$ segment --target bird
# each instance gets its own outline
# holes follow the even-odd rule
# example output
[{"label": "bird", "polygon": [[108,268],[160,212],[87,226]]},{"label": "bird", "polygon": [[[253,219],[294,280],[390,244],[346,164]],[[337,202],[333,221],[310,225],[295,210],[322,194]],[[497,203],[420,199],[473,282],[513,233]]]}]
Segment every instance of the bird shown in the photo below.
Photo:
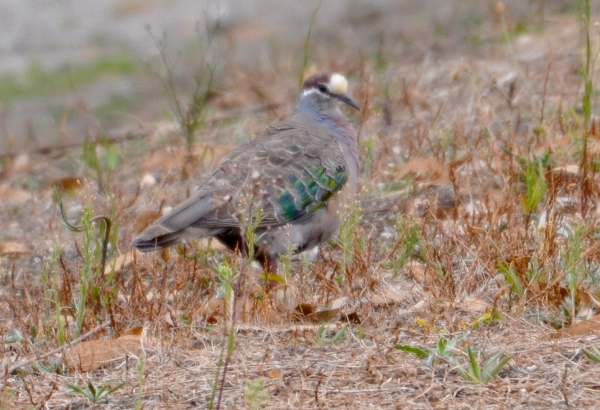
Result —
[{"label": "bird", "polygon": [[283,254],[302,252],[313,248],[332,237],[340,228],[340,214],[344,206],[352,201],[357,192],[359,169],[357,132],[350,121],[340,110],[343,105],[360,111],[359,106],[348,93],[348,81],[343,75],[336,73],[318,73],[307,78],[304,82],[292,114],[287,118],[269,126],[229,153],[193,194],[136,236],[130,244],[143,252],[159,250],[193,238],[214,237],[232,250],[248,255],[246,236],[245,213],[254,212],[260,216],[253,227],[257,239],[254,243],[253,257],[260,263],[266,275],[277,275],[278,261]]}]

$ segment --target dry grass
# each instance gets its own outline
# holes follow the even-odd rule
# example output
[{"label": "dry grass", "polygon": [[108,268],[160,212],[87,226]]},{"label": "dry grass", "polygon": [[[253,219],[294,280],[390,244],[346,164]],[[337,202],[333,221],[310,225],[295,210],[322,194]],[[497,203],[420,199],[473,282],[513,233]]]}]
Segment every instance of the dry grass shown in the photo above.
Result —
[{"label": "dry grass", "polygon": [[[248,408],[260,402],[262,408],[595,408],[600,402],[599,365],[586,358],[582,351],[598,344],[598,337],[577,331],[564,335],[556,331],[595,316],[600,264],[597,236],[599,178],[593,173],[585,185],[579,173],[580,142],[585,131],[579,110],[581,94],[579,25],[569,15],[548,19],[545,31],[517,38],[508,52],[505,42],[441,51],[425,57],[421,51],[411,49],[398,58],[392,51],[384,67],[368,59],[342,55],[336,69],[347,73],[358,88],[354,94],[365,107],[359,119],[363,166],[362,220],[351,244],[355,252],[342,273],[340,243],[323,246],[317,260],[292,260],[292,273],[280,291],[266,295],[256,279],[250,279],[244,291],[248,298],[236,327],[235,346],[223,387],[221,408]],[[109,281],[96,260],[81,333],[110,320],[110,326],[93,334],[92,339],[115,338],[140,325],[146,329],[144,362],[132,357],[87,374],[57,364],[49,371],[30,364],[4,376],[0,408],[87,408],[88,400],[73,393],[66,385],[93,382],[98,386],[126,384],[102,402],[102,408],[186,408],[208,406],[230,323],[230,308],[223,300],[216,267],[225,264],[239,270],[244,261],[206,242],[189,244],[159,255],[134,254],[128,245],[134,229],[146,223],[139,213],[176,203],[187,195],[239,138],[288,113],[295,94],[296,77],[290,69],[273,85],[271,73],[243,70],[231,64],[218,93],[212,97],[208,124],[197,136],[190,167],[182,138],[169,122],[108,144],[118,149],[120,161],[114,170],[103,169],[102,187],[82,160],[79,146],[5,157],[2,162],[0,261],[0,334],[5,335],[3,368],[57,348],[62,325],[68,341],[78,337],[74,325],[84,262],[83,235],[65,230],[51,191],[58,180],[64,195],[66,214],[75,222],[88,202],[96,215],[112,215],[119,224],[117,246],[109,251],[110,259],[130,255]],[[504,351],[513,359],[486,385],[465,381],[455,363],[465,363],[467,345],[487,356]],[[431,365],[395,348],[397,344],[434,347],[442,335],[461,336],[453,361],[437,360]],[[284,307],[297,301],[321,311],[343,296],[348,298],[329,323],[316,323]],[[599,124],[591,128],[588,154],[594,171],[600,145]],[[529,211],[526,200],[544,179],[548,187]],[[508,282],[499,266],[514,273],[522,289]],[[405,250],[409,232],[417,232],[418,246]],[[403,251],[409,259],[408,266],[394,266]],[[541,170],[527,189],[527,165],[532,173]],[[580,281],[568,287],[574,271],[581,272]],[[111,148],[98,146],[98,156],[104,159]],[[346,332],[334,343],[335,333],[347,324]],[[192,172],[189,179],[181,180],[184,167]],[[53,261],[52,254],[60,244],[63,250]],[[25,336],[11,341],[16,331]]]}]

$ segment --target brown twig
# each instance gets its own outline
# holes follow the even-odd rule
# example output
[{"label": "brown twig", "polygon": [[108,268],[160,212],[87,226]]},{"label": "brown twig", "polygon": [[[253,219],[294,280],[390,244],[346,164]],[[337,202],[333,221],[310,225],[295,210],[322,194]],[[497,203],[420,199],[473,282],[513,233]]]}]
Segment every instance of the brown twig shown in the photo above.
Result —
[{"label": "brown twig", "polygon": [[[81,141],[71,141],[73,142],[36,147],[32,149],[11,151],[0,153],[0,159],[11,158],[23,153],[31,154],[48,154],[57,151],[64,151],[73,148],[79,147],[84,143]],[[139,138],[146,137],[150,134],[150,130],[139,130],[137,131],[131,131],[123,133],[115,133],[115,135],[106,137],[106,141],[110,143],[117,143]],[[92,140],[97,140],[100,136],[95,136]]]}]

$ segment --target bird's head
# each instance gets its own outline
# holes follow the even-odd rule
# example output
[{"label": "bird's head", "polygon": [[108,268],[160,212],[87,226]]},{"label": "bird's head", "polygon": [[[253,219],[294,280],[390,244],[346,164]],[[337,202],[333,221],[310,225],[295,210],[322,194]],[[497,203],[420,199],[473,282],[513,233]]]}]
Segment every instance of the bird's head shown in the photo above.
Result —
[{"label": "bird's head", "polygon": [[312,105],[317,106],[322,109],[332,108],[337,106],[337,101],[346,104],[358,110],[360,109],[357,103],[347,94],[348,90],[348,82],[343,75],[335,73],[323,73],[310,76],[304,83],[300,99],[309,99]]}]

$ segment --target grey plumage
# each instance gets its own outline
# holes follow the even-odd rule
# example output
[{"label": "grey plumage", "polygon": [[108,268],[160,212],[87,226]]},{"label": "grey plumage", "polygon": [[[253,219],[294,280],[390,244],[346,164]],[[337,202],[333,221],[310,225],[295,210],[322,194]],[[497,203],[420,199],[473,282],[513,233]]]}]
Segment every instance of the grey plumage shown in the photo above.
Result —
[{"label": "grey plumage", "polygon": [[255,233],[260,237],[255,250],[256,258],[267,272],[276,273],[279,256],[291,250],[298,252],[309,249],[330,238],[338,230],[340,205],[356,194],[359,167],[356,131],[338,107],[343,103],[358,109],[358,105],[347,95],[347,80],[339,74],[317,74],[306,80],[294,111],[290,117],[267,128],[231,152],[196,192],[133,239],[132,245],[145,252],[171,246],[186,238],[215,237],[230,248],[245,251],[245,240],[241,238],[240,219],[246,212],[261,209],[262,215]]}]

